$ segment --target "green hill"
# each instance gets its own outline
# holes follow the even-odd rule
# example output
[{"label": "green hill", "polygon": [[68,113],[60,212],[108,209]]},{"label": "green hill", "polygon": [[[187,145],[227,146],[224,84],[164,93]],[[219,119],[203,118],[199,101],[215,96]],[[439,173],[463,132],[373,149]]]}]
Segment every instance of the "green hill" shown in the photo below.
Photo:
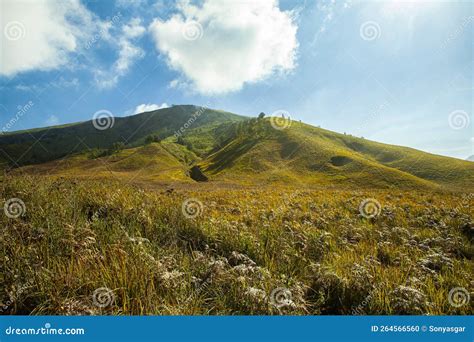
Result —
[{"label": "green hill", "polygon": [[67,156],[77,152],[87,151],[95,148],[104,149],[110,148],[114,143],[120,142],[129,147],[137,146],[144,143],[145,138],[152,133],[162,139],[172,135],[192,119],[192,128],[204,126],[210,127],[224,123],[244,120],[244,117],[222,111],[209,109],[191,105],[181,105],[126,117],[115,117],[112,127],[102,130],[97,129],[93,124],[93,120],[74,124],[36,129],[9,133],[0,136],[0,163],[5,167],[15,167],[46,162]]},{"label": "green hill", "polygon": [[[273,129],[270,119],[249,119],[235,114],[192,106],[175,106],[170,108],[123,118],[117,118],[114,127],[103,131],[96,130],[91,122],[6,135],[0,138],[0,148],[10,156],[19,157],[19,165],[36,164],[22,167],[14,172],[64,175],[71,176],[105,177],[112,176],[140,182],[168,183],[173,182],[195,182],[189,177],[191,167],[197,165],[213,184],[267,185],[276,183],[289,186],[309,186],[371,188],[439,189],[472,191],[474,182],[474,163],[430,154],[409,148],[378,143],[349,135],[336,133],[299,122],[292,122],[290,127],[282,130]],[[36,146],[31,137],[42,135],[41,143],[50,153],[40,153],[41,147]],[[181,127],[187,127],[179,138],[174,134]],[[197,111],[201,114],[189,125],[189,119]],[[124,146],[116,147],[116,142],[124,142],[124,137],[128,137]],[[154,139],[148,139],[152,133]]]},{"label": "green hill", "polygon": [[273,181],[276,179],[299,183],[347,185],[393,187],[409,187],[413,186],[430,187],[442,186],[455,189],[468,189],[474,186],[474,165],[462,160],[434,155],[409,148],[384,144],[326,130],[294,121],[290,128],[280,131],[272,130],[267,118],[259,123],[259,134],[251,133],[233,139],[224,147],[201,162],[202,169],[218,178],[231,179],[236,175],[240,178],[257,179],[261,182]]},{"label": "green hill", "polygon": [[70,177],[89,178],[111,178],[127,182],[143,182],[166,183],[177,181],[178,182],[192,182],[188,175],[188,170],[186,160],[198,160],[195,155],[179,145],[170,147],[169,144],[153,143],[142,146],[120,150],[110,155],[96,158],[91,153],[80,153],[70,157],[45,163],[26,166],[16,169],[14,172],[38,175],[57,175]]}]

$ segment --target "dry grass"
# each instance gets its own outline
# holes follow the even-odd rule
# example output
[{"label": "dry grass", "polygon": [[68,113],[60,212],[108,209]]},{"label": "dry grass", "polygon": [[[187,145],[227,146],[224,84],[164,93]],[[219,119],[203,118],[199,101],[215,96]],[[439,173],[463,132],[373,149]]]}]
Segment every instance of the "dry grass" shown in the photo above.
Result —
[{"label": "dry grass", "polygon": [[[23,176],[3,179],[2,199],[19,198],[25,203],[26,212],[16,219],[1,215],[0,286],[0,310],[6,314],[350,314],[473,314],[471,303],[455,308],[447,300],[451,288],[460,287],[472,291],[474,248],[472,244],[473,197],[463,194],[380,191],[295,190],[286,188],[242,189],[213,188],[205,190],[191,187],[168,192],[164,190],[146,190],[112,181],[75,180]],[[365,198],[375,198],[381,205],[381,212],[374,219],[360,216],[359,205]],[[182,213],[182,202],[194,197],[202,203],[200,215],[189,219]],[[104,287],[111,290],[93,300],[94,291]]]}]

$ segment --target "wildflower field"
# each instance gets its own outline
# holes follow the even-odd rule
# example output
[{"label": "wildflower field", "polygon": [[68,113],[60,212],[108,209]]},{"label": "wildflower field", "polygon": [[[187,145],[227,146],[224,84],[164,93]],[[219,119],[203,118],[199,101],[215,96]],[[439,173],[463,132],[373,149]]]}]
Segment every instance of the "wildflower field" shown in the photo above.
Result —
[{"label": "wildflower field", "polygon": [[0,217],[0,310],[1,314],[132,315],[220,315],[261,314],[265,315],[378,314],[472,314],[473,256],[474,197],[468,193],[382,190],[302,189],[281,186],[267,187],[247,187],[219,186],[212,183],[169,187],[150,187],[124,184],[113,180],[85,180],[57,177],[7,176],[0,185],[4,212]]}]

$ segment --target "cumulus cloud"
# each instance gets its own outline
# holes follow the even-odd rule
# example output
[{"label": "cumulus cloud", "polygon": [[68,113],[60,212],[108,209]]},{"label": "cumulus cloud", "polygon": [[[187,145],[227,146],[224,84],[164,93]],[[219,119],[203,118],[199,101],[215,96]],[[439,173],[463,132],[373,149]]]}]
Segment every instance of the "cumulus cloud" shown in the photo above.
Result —
[{"label": "cumulus cloud", "polygon": [[161,105],[155,104],[141,104],[136,107],[134,111],[134,115],[135,114],[152,111],[165,108],[167,108],[170,106],[166,103],[162,103]]},{"label": "cumulus cloud", "polygon": [[65,65],[68,61],[69,54],[79,49],[81,41],[86,40],[93,30],[98,28],[94,17],[78,0],[62,1],[48,1],[44,0],[28,1],[2,0],[2,14],[0,18],[0,25],[2,33],[0,40],[1,52],[0,75],[11,77],[19,73],[34,70],[51,70]]},{"label": "cumulus cloud", "polygon": [[137,46],[132,43],[133,40],[138,38],[144,34],[146,30],[141,24],[141,20],[138,18],[134,18],[127,24],[122,27],[123,35],[119,38],[118,42],[120,49],[119,57],[114,66],[114,71],[120,75],[122,75],[127,72],[131,65],[136,60],[144,56],[144,50]]},{"label": "cumulus cloud", "polygon": [[116,85],[120,77],[124,76],[135,62],[144,56],[144,51],[134,43],[147,31],[139,18],[133,18],[127,23],[119,25],[122,20],[121,12],[116,12],[111,20],[103,21],[90,11],[78,0],[52,1],[44,0],[28,1],[2,0],[2,14],[0,18],[0,25],[2,32],[0,43],[2,47],[1,51],[0,76],[13,77],[19,73],[31,71],[46,71],[70,66],[73,54],[77,57],[79,54],[90,55],[98,44],[105,43],[118,50],[117,58],[108,71],[93,65],[88,65],[94,75],[97,86],[101,88],[109,88]]},{"label": "cumulus cloud", "polygon": [[134,41],[142,36],[146,31],[145,27],[141,25],[141,19],[137,18],[132,18],[129,23],[122,26],[121,33],[116,40],[116,44],[119,49],[119,55],[109,71],[105,71],[98,69],[95,72],[95,77],[97,84],[100,88],[109,88],[116,85],[120,77],[124,76],[129,70],[130,68],[136,61],[144,56],[144,50],[135,44]]},{"label": "cumulus cloud", "polygon": [[199,93],[212,94],[224,93],[241,89],[245,83],[253,83],[263,80],[276,72],[289,71],[295,67],[298,43],[296,38],[297,26],[292,12],[280,11],[277,0],[248,2],[232,1],[204,0],[201,6],[192,5],[189,1],[182,2],[177,6],[178,13],[167,20],[155,19],[149,27],[155,41],[157,50],[166,56],[169,66],[180,72]]}]

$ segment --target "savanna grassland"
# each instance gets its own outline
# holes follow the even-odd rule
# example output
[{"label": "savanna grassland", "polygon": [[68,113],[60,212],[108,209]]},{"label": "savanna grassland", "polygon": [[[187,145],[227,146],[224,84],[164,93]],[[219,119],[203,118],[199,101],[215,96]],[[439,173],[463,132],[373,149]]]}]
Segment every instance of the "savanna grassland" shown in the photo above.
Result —
[{"label": "savanna grassland", "polygon": [[94,180],[26,175],[6,176],[1,184],[1,200],[20,199],[16,204],[10,202],[9,215],[0,214],[0,284],[1,314],[121,314],[125,315],[162,314],[208,315],[237,314],[432,314],[473,314],[472,303],[463,299],[457,288],[473,290],[473,235],[474,199],[472,194],[422,190],[343,190],[286,186],[250,187],[218,186],[212,183],[188,184],[171,188],[128,185],[113,179]]},{"label": "savanna grassland", "polygon": [[0,135],[0,169],[4,171],[1,187],[1,198],[4,211],[1,216],[0,285],[1,314],[121,314],[125,315],[160,314],[212,315],[233,314],[472,314],[471,294],[473,289],[474,163],[428,153],[405,147],[383,144],[345,133],[341,134],[281,117],[266,118],[264,113],[252,118],[202,107],[183,105],[121,118],[112,118]]}]

